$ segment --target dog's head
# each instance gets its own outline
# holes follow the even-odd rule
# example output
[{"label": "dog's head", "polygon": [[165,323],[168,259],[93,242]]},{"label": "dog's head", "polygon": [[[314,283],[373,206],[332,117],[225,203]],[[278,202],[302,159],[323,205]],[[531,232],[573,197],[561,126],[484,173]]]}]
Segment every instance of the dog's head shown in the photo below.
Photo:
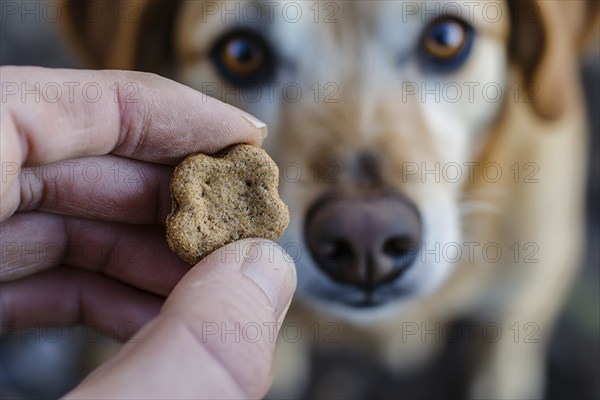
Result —
[{"label": "dog's head", "polygon": [[[574,62],[567,56],[583,33],[584,7],[563,8],[561,2],[482,1],[478,2],[411,1],[268,2],[264,1],[100,2],[107,16],[120,15],[118,27],[113,21],[74,25],[76,36],[87,46],[90,60],[95,66],[144,70],[161,73],[254,114],[268,124],[271,135],[264,145],[281,167],[281,191],[293,218],[281,242],[298,263],[298,297],[332,314],[365,321],[364,316],[384,315],[436,290],[452,272],[455,247],[446,245],[463,243],[465,213],[472,211],[475,203],[466,190],[479,178],[475,164],[490,142],[494,125],[509,101],[521,101],[541,118],[558,118],[569,106],[576,80]],[[75,16],[87,13],[87,1],[71,4]],[[507,81],[512,66],[518,70],[521,82]]]}]

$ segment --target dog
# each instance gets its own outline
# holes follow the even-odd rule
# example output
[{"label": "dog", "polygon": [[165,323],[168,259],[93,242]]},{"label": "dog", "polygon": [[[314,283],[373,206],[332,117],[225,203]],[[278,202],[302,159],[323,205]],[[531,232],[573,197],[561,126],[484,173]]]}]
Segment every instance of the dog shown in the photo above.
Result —
[{"label": "dog", "polygon": [[[296,260],[299,290],[287,320],[296,321],[305,333],[299,340],[279,340],[272,397],[299,396],[308,382],[311,346],[320,351],[355,351],[377,359],[399,374],[424,365],[438,353],[458,317],[475,321],[473,334],[478,350],[467,393],[472,398],[538,398],[543,395],[546,342],[576,272],[582,245],[584,179],[586,168],[586,125],[578,69],[580,56],[598,26],[598,3],[593,1],[333,1],[240,1],[154,1],[66,2],[68,34],[90,67],[139,70],[161,74],[250,112],[268,124],[270,135],[264,146],[281,168],[281,193],[291,212],[291,224],[279,242]],[[321,329],[316,345],[308,327]]]}]

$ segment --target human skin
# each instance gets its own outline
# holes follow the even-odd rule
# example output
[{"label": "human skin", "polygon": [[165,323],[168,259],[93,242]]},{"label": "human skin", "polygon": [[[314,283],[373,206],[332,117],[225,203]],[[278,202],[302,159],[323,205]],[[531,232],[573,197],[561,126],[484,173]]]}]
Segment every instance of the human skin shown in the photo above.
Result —
[{"label": "human skin", "polygon": [[[267,126],[247,114],[175,82],[151,74],[117,71],[58,70],[33,67],[0,67],[3,97],[0,117],[2,178],[0,215],[3,252],[0,268],[1,326],[38,326],[45,323],[85,323],[113,333],[115,326],[140,327],[136,332],[115,331],[128,341],[118,353],[89,376],[66,397],[77,398],[250,398],[263,397],[270,385],[275,334],[289,306],[297,282],[293,263],[284,251],[272,242],[255,238],[233,243],[208,256],[191,269],[169,250],[164,239],[164,221],[170,209],[169,180],[174,166],[190,153],[214,153],[234,143],[262,144]],[[257,340],[236,340],[232,335],[206,334],[206,327],[231,327],[238,323],[266,327]],[[97,98],[81,97],[79,89],[91,83],[103,93]],[[87,257],[81,244],[92,244],[102,257]],[[81,166],[94,166],[94,179],[81,173]],[[18,252],[23,248],[40,250],[38,254]],[[63,89],[62,95],[48,94],[58,86]],[[49,176],[47,167],[65,173]],[[127,171],[127,181],[113,171]],[[52,258],[42,249],[55,248]],[[136,89],[133,97],[124,87]],[[69,85],[76,89],[68,94]]]}]

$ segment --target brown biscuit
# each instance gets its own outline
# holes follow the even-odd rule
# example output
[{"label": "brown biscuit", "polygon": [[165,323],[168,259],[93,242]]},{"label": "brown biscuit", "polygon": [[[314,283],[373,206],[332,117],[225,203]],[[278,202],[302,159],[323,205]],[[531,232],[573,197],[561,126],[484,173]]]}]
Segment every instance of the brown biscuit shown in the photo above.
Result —
[{"label": "brown biscuit", "polygon": [[173,202],[173,208],[166,221],[168,245],[183,260],[191,264],[195,264],[211,252],[231,242],[245,238],[256,237],[274,240],[280,236],[289,223],[289,215],[287,207],[279,197],[277,189],[279,176],[278,167],[263,149],[249,145],[236,145],[225,153],[213,157],[201,154],[191,155],[175,168],[171,181],[171,194]]}]

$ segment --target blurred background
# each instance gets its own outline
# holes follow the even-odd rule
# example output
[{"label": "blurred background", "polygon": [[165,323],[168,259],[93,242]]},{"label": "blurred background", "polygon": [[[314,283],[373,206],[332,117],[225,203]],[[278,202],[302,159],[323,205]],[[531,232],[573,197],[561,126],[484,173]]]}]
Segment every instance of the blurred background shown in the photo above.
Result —
[{"label": "blurred background", "polygon": [[[553,337],[547,369],[547,399],[600,399],[600,111],[600,58],[588,60],[580,72],[588,103],[591,142],[588,192],[587,245],[581,272],[563,312]],[[102,338],[93,329],[78,327],[61,328],[49,326],[42,332],[31,331],[2,336],[0,343],[0,397],[18,399],[58,397],[70,389],[104,357],[117,347],[110,339]],[[458,355],[462,353],[461,343],[453,343],[435,364],[426,370],[399,380],[375,364],[354,358],[350,353],[343,358],[328,359],[326,355],[315,354],[316,365],[311,374],[322,379],[307,392],[307,398],[435,398],[460,397],[464,392],[464,371],[468,369]],[[0,64],[77,68],[80,64],[68,47],[56,24],[30,17],[23,22],[16,18],[3,18],[0,27]],[[95,354],[95,348],[102,348],[101,352]],[[85,357],[79,357],[80,352],[85,352]]]}]

